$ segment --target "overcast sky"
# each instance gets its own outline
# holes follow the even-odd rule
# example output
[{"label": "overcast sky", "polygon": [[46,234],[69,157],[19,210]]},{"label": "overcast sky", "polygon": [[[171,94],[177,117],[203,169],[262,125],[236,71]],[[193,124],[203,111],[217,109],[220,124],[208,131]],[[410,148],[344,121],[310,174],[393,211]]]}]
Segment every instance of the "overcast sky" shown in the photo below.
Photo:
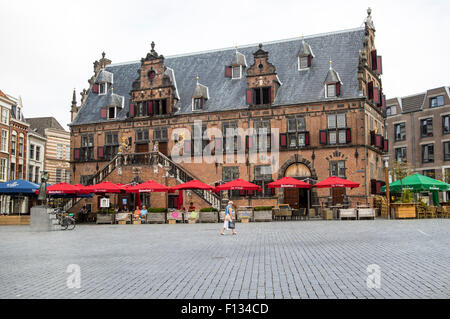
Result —
[{"label": "overcast sky", "polygon": [[401,1],[395,0],[350,1],[248,0],[217,1],[213,0],[173,0],[155,1],[151,0],[103,1],[44,1],[0,0],[0,90],[15,97],[22,96],[25,117],[54,116],[65,128],[70,121],[70,107],[73,89],[77,90],[77,101],[81,100],[79,92],[88,86],[87,80],[93,75],[93,62],[101,58],[102,51],[114,63],[140,60],[149,51],[152,40],[156,43],[155,51],[164,56],[278,40],[360,27],[367,15],[366,10],[370,5],[376,30],[376,45],[379,55],[383,55],[383,88],[388,98],[419,93],[431,88],[449,85],[450,57],[450,43],[448,36],[450,28],[450,0]]}]

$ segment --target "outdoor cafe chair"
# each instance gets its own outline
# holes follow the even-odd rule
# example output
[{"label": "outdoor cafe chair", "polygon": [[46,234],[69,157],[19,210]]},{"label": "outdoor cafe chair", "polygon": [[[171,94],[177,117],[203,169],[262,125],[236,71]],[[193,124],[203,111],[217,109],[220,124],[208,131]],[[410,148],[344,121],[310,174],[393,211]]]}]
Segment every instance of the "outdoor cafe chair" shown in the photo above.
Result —
[{"label": "outdoor cafe chair", "polygon": [[416,208],[417,214],[417,218],[420,219],[426,218],[426,208],[420,205],[417,205]]},{"label": "outdoor cafe chair", "polygon": [[438,209],[434,206],[427,206],[426,209],[426,217],[429,218],[436,218],[436,209]]}]

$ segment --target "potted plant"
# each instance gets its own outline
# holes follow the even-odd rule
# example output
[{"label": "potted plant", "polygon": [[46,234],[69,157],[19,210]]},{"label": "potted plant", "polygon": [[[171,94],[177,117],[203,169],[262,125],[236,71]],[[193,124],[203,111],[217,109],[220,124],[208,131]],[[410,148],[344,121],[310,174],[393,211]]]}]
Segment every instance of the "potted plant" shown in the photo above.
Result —
[{"label": "potted plant", "polygon": [[188,223],[191,224],[195,224],[198,218],[198,213],[196,212],[191,212],[189,215],[188,219]]},{"label": "potted plant", "polygon": [[200,209],[199,217],[199,221],[202,223],[213,223],[217,222],[218,218],[218,210],[212,207],[207,207],[209,208],[204,208]]},{"label": "potted plant", "polygon": [[150,223],[155,223],[162,224],[166,223],[166,219],[167,209],[165,208],[150,208],[148,211],[149,214],[148,217],[150,221]]},{"label": "potted plant", "polygon": [[253,216],[253,208],[251,207],[239,207],[239,209],[237,211],[237,219],[243,223],[248,223],[251,218],[252,220]]},{"label": "potted plant", "polygon": [[390,205],[394,208],[395,214],[395,218],[416,218],[416,205],[414,204],[414,200],[412,191],[408,190],[404,190],[400,199]]},{"label": "potted plant", "polygon": [[253,218],[255,222],[271,222],[272,220],[272,211],[273,207],[271,206],[263,206],[259,207],[254,207],[253,212]]}]

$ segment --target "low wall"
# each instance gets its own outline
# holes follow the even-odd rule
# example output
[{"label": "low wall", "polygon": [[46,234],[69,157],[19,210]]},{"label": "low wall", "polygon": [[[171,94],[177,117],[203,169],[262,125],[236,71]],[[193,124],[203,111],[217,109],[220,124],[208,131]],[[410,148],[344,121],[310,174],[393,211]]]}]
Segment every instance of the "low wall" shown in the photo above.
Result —
[{"label": "low wall", "polygon": [[30,225],[30,216],[28,215],[24,216],[0,216],[0,225]]}]

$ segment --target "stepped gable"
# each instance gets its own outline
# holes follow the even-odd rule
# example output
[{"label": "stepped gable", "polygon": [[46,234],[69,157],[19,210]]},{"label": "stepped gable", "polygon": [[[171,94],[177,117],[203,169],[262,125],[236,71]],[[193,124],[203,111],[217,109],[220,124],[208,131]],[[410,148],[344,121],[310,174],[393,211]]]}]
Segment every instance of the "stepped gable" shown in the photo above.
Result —
[{"label": "stepped gable", "polygon": [[[282,83],[277,92],[272,106],[315,102],[325,100],[325,91],[323,82],[329,71],[329,61],[332,60],[335,69],[345,86],[345,90],[339,98],[360,98],[358,78],[359,50],[364,50],[365,27],[354,29],[312,36],[304,37],[310,47],[314,48],[314,60],[310,69],[306,72],[298,72],[298,54],[303,48],[303,38],[299,38],[263,43],[264,48],[269,54],[270,63],[274,65],[278,76]],[[175,115],[192,113],[192,93],[195,89],[196,83],[192,80],[193,76],[198,75],[203,85],[207,86],[209,90],[209,99],[207,104],[200,112],[213,112],[231,110],[247,109],[246,96],[247,85],[245,71],[242,78],[238,80],[233,80],[224,76],[224,69],[236,56],[236,48],[229,48],[220,50],[165,57],[163,65],[171,69],[171,76],[176,78],[177,88],[176,92],[179,98]],[[119,111],[115,120],[122,120],[127,119],[130,103],[130,93],[138,71],[141,66],[141,61],[126,63],[106,65],[105,70],[113,74],[114,82],[114,93],[124,97],[124,108]],[[100,109],[105,106],[104,96],[89,92],[87,98],[72,125],[106,122],[100,118]],[[239,46],[239,51],[251,66],[254,62],[254,54],[258,49],[258,45]]]}]

